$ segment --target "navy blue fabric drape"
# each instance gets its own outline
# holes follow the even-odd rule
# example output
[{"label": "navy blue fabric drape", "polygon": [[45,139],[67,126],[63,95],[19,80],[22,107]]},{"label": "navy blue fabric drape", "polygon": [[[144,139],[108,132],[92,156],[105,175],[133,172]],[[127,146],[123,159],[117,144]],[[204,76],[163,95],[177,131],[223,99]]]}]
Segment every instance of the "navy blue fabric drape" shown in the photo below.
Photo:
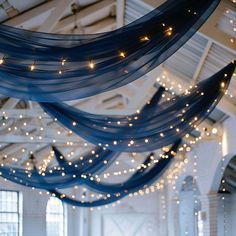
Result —
[{"label": "navy blue fabric drape", "polygon": [[[52,150],[54,151],[55,157],[59,165],[60,166],[56,166],[52,169],[47,170],[43,179],[39,174],[35,167],[32,172],[27,170],[10,167],[0,167],[1,174],[6,178],[14,182],[22,184],[30,187],[34,187],[46,189],[57,188],[68,188],[77,184],[83,184],[87,181],[81,176],[89,177],[94,174],[98,175],[107,169],[119,155],[119,153],[105,149],[101,147],[98,147],[81,156],[80,159],[74,162],[68,162],[61,152],[53,145]],[[150,102],[143,107],[142,111],[156,106],[160,101],[163,93],[165,89],[161,86],[154,95]],[[31,158],[32,160],[35,158]]]},{"label": "navy blue fabric drape", "polygon": [[[77,184],[82,184],[86,180],[80,176],[99,174],[107,169],[112,162],[119,156],[119,153],[114,152],[107,150],[102,150],[102,148],[98,148],[98,150],[93,154],[89,153],[85,155],[83,160],[79,160],[74,162],[70,165],[66,162],[60,162],[59,168],[53,168],[48,170],[44,172],[45,175],[43,179],[41,175],[39,175],[37,169],[33,169],[33,171],[12,167],[0,167],[0,171],[2,176],[14,182],[22,184],[31,187],[46,189],[57,188],[68,188],[73,186]],[[62,156],[65,161],[65,157],[54,147],[55,156],[57,160]],[[93,160],[90,164],[89,160]],[[108,164],[104,164],[105,161]],[[61,174],[64,173],[64,175]]]},{"label": "navy blue fabric drape", "polygon": [[[57,197],[68,204],[85,207],[91,207],[104,205],[118,200],[129,194],[137,191],[140,189],[147,187],[157,180],[168,167],[175,155],[181,142],[179,139],[170,149],[169,151],[164,153],[162,158],[150,168],[147,164],[152,162],[151,158],[154,154],[151,153],[145,160],[142,166],[146,166],[146,168],[142,168],[136,171],[129,179],[122,183],[116,184],[110,184],[98,182],[90,177],[98,172],[94,169],[94,164],[86,169],[90,174],[87,179],[81,178],[82,169],[75,168],[74,165],[70,166],[64,161],[58,163],[62,164],[60,171],[52,169],[54,174],[50,173],[50,168],[43,176],[39,174],[36,168],[31,171],[10,167],[0,167],[1,176],[15,183],[30,187],[34,187],[44,189],[49,191]],[[78,184],[87,186],[92,190],[96,192],[110,195],[110,197],[106,197],[106,199],[102,199],[91,202],[84,202],[79,200],[71,199],[64,194],[59,192],[58,188],[68,188]],[[54,147],[55,155],[61,160],[61,156],[65,161],[65,157]],[[63,177],[61,174],[62,172],[66,174]],[[76,161],[76,165],[80,164]],[[72,177],[76,174],[76,178]]]},{"label": "navy blue fabric drape", "polygon": [[53,118],[57,118],[60,123],[81,137],[94,144],[104,146],[111,150],[121,152],[142,152],[154,150],[169,145],[182,138],[185,134],[190,132],[211,113],[224,94],[227,89],[236,65],[234,62],[230,64],[208,79],[200,82],[193,88],[180,96],[173,97],[170,101],[162,102],[150,106],[146,106],[144,112],[127,117],[121,116],[107,116],[88,113],[63,103],[40,103],[41,107]]},{"label": "navy blue fabric drape", "polygon": [[55,102],[83,98],[123,86],[139,78],[159,65],[186,43],[207,19],[219,4],[220,0],[168,0],[162,5],[136,21],[120,29],[106,33],[91,35],[63,35],[34,32],[14,28],[4,25],[0,25],[0,53],[4,55],[4,61],[0,67],[0,93],[10,97],[14,97],[26,100],[33,100],[43,102]]},{"label": "navy blue fabric drape", "polygon": [[[163,172],[167,169],[173,158],[178,149],[180,143],[179,139],[172,147],[169,152],[165,153],[166,158],[161,158],[158,163],[157,163],[151,168],[145,171],[142,169],[138,171],[130,177],[127,181],[122,184],[117,184],[113,185],[109,184],[92,184],[94,185],[89,184],[90,187],[98,189],[103,192],[109,192],[109,195],[106,195],[106,197],[98,200],[92,201],[94,200],[88,201],[76,200],[56,190],[51,190],[51,193],[55,196],[59,198],[64,202],[74,206],[87,207],[96,207],[112,203],[117,201],[132,193],[133,193],[141,189],[149,186],[162,176]],[[149,163],[149,158],[148,156],[144,163]]]}]

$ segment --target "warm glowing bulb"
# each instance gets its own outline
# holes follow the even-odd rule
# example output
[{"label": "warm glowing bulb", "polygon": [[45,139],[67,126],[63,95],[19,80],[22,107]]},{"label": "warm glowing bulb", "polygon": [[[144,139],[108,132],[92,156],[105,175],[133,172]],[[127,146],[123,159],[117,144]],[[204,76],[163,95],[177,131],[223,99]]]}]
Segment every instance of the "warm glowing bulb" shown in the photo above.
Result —
[{"label": "warm glowing bulb", "polygon": [[171,27],[169,27],[166,32],[167,36],[171,36],[172,34],[172,32],[173,28]]},{"label": "warm glowing bulb", "polygon": [[188,152],[192,151],[191,150],[191,147],[187,147],[186,150]]},{"label": "warm glowing bulb", "polygon": [[30,66],[30,70],[33,71],[35,68],[35,64],[33,64]]},{"label": "warm glowing bulb", "polygon": [[124,52],[120,52],[120,57],[125,58],[125,53]]},{"label": "warm glowing bulb", "polygon": [[148,36],[145,36],[141,38],[141,42],[145,42],[150,40]]},{"label": "warm glowing bulb", "polygon": [[218,130],[217,128],[213,128],[212,130],[212,134],[217,134]]},{"label": "warm glowing bulb", "polygon": [[61,63],[63,67],[65,64],[66,60],[64,58]]},{"label": "warm glowing bulb", "polygon": [[0,60],[0,65],[4,63],[4,59],[2,57]]},{"label": "warm glowing bulb", "polygon": [[92,61],[90,61],[89,66],[91,69],[94,69],[95,65]]},{"label": "warm glowing bulb", "polygon": [[222,89],[223,88],[225,87],[225,83],[223,81],[221,84]]}]

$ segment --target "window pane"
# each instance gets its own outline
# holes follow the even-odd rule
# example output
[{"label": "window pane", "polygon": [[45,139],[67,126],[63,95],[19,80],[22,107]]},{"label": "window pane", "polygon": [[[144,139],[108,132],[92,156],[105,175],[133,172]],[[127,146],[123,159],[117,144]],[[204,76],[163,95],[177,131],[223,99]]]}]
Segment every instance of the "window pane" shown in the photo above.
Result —
[{"label": "window pane", "polygon": [[0,236],[19,236],[19,196],[18,192],[8,191],[0,191]]},{"label": "window pane", "polygon": [[48,202],[47,207],[46,222],[47,220],[47,235],[50,236],[65,236],[65,224],[64,211],[62,202],[58,199],[53,197],[51,197]]}]

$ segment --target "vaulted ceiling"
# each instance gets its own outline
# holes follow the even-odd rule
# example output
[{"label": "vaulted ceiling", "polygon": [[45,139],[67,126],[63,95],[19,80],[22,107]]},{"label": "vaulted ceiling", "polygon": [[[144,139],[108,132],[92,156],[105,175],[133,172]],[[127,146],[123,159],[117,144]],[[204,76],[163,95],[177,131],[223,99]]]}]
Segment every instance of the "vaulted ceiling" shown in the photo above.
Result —
[{"label": "vaulted ceiling", "polygon": [[[157,81],[163,83],[175,82],[174,89],[178,94],[186,87],[212,75],[236,57],[235,51],[236,47],[234,25],[230,22],[235,19],[235,6],[232,1],[224,0],[211,18],[191,40],[168,60],[155,70],[136,81],[119,89],[89,98],[70,102],[70,104],[85,110],[103,114],[130,114],[141,108],[152,96],[156,90]],[[88,34],[113,30],[131,22],[148,12],[163,1],[139,0],[67,0],[63,1],[53,0],[48,1],[36,0],[0,0],[0,21],[5,24],[16,27],[38,31],[69,34]],[[47,116],[35,102],[27,101],[21,101],[17,99],[1,96],[0,123],[0,159],[2,163],[20,164],[24,166],[28,159],[29,153],[34,153],[39,165],[43,165],[45,159],[50,158],[51,145],[55,144],[70,159],[76,158],[92,146],[62,127]],[[230,86],[229,96],[225,96],[217,108],[201,128],[206,127],[210,130],[216,126],[221,126],[221,122],[229,116],[236,116],[236,81],[234,76]],[[133,163],[128,158],[127,164],[132,167]],[[123,155],[120,159],[125,160],[128,155]]]}]

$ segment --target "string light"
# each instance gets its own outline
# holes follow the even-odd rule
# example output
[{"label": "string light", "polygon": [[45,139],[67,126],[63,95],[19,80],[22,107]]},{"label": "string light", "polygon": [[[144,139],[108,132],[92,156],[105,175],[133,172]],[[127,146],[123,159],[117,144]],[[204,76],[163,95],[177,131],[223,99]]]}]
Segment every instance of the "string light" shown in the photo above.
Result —
[{"label": "string light", "polygon": [[[139,196],[143,196],[151,193],[155,193],[157,191],[163,191],[165,183],[166,183],[164,175],[162,179],[161,179],[153,185],[150,186],[143,189],[138,190],[137,192],[131,193],[127,196],[130,198],[131,198]],[[181,162],[172,169],[170,168],[168,172],[173,174],[175,177],[182,172],[183,169],[182,169],[185,163],[181,161]],[[106,199],[110,197],[112,196],[110,194],[106,195],[99,194],[95,195],[96,194],[91,194],[90,196],[91,198],[100,199]],[[162,205],[165,212],[166,209],[165,200],[165,196],[162,194],[162,199],[163,204]],[[110,206],[113,207],[114,207],[120,204],[121,202],[120,200],[116,202],[118,203],[112,203]],[[89,209],[93,211],[94,209],[101,210],[102,207],[96,207],[98,208],[91,208]],[[103,206],[105,209],[109,208],[109,206],[110,205],[107,205]],[[80,198],[84,199],[85,197],[83,194]],[[120,194],[115,195],[118,197],[119,195]],[[162,217],[165,218],[162,220],[165,220],[166,217]],[[73,210],[75,207],[76,206],[73,206]],[[73,194],[72,197],[74,200]],[[64,196],[65,198],[65,193]]]},{"label": "string light", "polygon": [[148,36],[145,36],[140,39],[142,43],[143,42],[146,42],[150,40]]},{"label": "string light", "polygon": [[215,126],[212,130],[212,134],[217,134],[218,132],[218,130]]},{"label": "string light", "polygon": [[62,66],[64,66],[66,61],[64,58],[61,63]]},{"label": "string light", "polygon": [[130,144],[133,145],[134,143],[133,139],[132,141],[131,139]]},{"label": "string light", "polygon": [[221,84],[221,88],[224,88],[225,87],[225,83],[223,81]]},{"label": "string light", "polygon": [[[227,218],[225,206],[225,195],[226,191],[225,184],[225,180],[224,176],[225,172],[225,166],[224,161],[225,163],[225,159],[223,156],[221,159],[221,173],[220,173],[222,177],[221,182],[221,187],[223,194],[223,196],[221,198],[222,202],[223,214],[224,219],[223,222],[224,236],[228,234],[226,234],[227,232]],[[220,156],[222,156],[222,147],[221,149],[222,144],[223,143],[219,142],[219,147],[220,145],[219,152]]]},{"label": "string light", "polygon": [[169,36],[171,36],[173,32],[173,28],[171,27],[169,27],[166,31],[166,35]]},{"label": "string light", "polygon": [[120,57],[125,58],[126,57],[126,53],[125,52],[121,52],[119,53]]},{"label": "string light", "polygon": [[94,69],[95,67],[95,65],[93,61],[90,61],[89,63],[89,67],[90,69]]},{"label": "string light", "polygon": [[4,62],[4,58],[0,58],[0,64],[1,66]]},{"label": "string light", "polygon": [[[235,15],[234,11],[230,10],[232,9],[227,9],[226,12],[227,16],[228,14],[229,20],[229,24],[232,28],[233,34],[235,36],[236,28],[235,18],[234,17]],[[235,37],[233,37],[231,39],[230,37],[230,41],[233,45],[235,42]],[[236,3],[236,0],[232,0],[233,3]]]},{"label": "string light", "polygon": [[35,69],[35,61],[34,64],[33,63],[30,67],[31,72],[32,71],[36,70]]},{"label": "string light", "polygon": [[[131,140],[130,143],[133,144],[135,143]],[[140,193],[142,196],[143,192],[143,191],[141,191]],[[63,174],[62,172],[62,176],[65,176]],[[43,170],[45,169],[47,168],[43,168]],[[44,174],[43,172],[42,174]],[[149,189],[148,187],[147,189]],[[145,140],[145,142],[146,142],[146,141]],[[47,163],[47,162],[46,161],[46,163]],[[148,192],[148,191],[147,190],[147,192]]]}]

